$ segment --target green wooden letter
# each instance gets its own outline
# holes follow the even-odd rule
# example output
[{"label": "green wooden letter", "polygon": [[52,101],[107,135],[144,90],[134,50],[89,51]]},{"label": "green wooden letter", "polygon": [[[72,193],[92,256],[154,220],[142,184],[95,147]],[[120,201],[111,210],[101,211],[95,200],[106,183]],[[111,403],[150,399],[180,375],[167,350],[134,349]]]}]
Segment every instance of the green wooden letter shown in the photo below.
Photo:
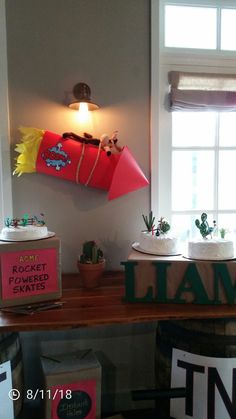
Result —
[{"label": "green wooden letter", "polygon": [[170,264],[172,263],[160,262],[153,262],[154,267],[155,265],[156,277],[156,296],[155,300],[156,302],[165,303],[169,303],[173,302],[173,300],[167,298],[167,268],[172,265]]},{"label": "green wooden letter", "polygon": [[186,292],[189,292],[195,295],[195,300],[194,298],[193,303],[200,304],[210,304],[212,300],[209,300],[208,296],[202,283],[202,281],[197,269],[196,265],[194,263],[190,263],[187,268],[182,281],[179,286],[174,299],[173,302],[178,303],[186,303],[185,299],[181,298],[181,295]]},{"label": "green wooden letter", "polygon": [[138,262],[134,261],[127,261],[125,262],[121,262],[121,265],[125,266],[125,301],[132,302],[153,302],[153,289],[152,287],[148,287],[146,295],[144,297],[138,298],[135,295],[135,272],[134,267],[138,265]]},{"label": "green wooden letter", "polygon": [[213,263],[212,265],[214,272],[214,296],[215,298],[214,303],[217,304],[222,304],[222,301],[220,301],[219,296],[219,284],[221,283],[224,289],[226,298],[227,298],[227,302],[230,304],[234,304],[235,302],[236,294],[236,290],[233,284],[226,264],[222,263]]}]

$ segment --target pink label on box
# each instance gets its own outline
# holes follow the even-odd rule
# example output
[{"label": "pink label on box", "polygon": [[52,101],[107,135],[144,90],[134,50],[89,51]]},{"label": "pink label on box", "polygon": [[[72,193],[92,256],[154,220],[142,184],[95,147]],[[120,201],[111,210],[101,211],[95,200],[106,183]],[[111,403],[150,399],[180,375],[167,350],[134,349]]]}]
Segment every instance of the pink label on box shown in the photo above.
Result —
[{"label": "pink label on box", "polygon": [[50,398],[51,396],[51,405],[52,419],[96,419],[96,380],[84,380],[77,382],[54,386],[51,389]]},{"label": "pink label on box", "polygon": [[25,297],[44,294],[58,291],[57,253],[56,248],[52,248],[48,249],[28,250],[14,252],[4,253],[1,256],[2,291],[2,300],[8,299]]}]

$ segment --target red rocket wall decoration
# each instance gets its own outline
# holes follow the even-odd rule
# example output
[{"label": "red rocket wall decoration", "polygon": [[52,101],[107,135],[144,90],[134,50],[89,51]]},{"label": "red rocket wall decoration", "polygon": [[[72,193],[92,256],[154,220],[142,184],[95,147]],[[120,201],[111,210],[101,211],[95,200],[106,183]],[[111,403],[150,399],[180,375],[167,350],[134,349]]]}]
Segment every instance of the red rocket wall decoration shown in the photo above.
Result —
[{"label": "red rocket wall decoration", "polygon": [[19,154],[14,172],[19,176],[24,173],[29,173],[36,172],[54,176],[85,185],[90,187],[103,189],[108,191],[108,199],[111,200],[148,185],[149,183],[127,146],[116,154],[107,152],[107,148],[102,146],[102,141],[98,141],[98,145],[90,144],[89,141],[75,141],[70,134],[62,136],[51,132],[32,128],[24,127],[19,129],[22,135],[20,143],[16,145],[16,150]]}]

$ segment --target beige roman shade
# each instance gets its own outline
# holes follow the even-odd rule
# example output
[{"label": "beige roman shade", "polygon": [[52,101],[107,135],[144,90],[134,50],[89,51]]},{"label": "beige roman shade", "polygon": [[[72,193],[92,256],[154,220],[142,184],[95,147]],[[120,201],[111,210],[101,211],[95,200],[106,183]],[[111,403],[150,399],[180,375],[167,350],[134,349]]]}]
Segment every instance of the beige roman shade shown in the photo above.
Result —
[{"label": "beige roman shade", "polygon": [[200,111],[236,111],[236,74],[224,74],[202,73],[196,73],[172,71],[169,72],[170,96],[169,106],[171,111],[185,110]]}]

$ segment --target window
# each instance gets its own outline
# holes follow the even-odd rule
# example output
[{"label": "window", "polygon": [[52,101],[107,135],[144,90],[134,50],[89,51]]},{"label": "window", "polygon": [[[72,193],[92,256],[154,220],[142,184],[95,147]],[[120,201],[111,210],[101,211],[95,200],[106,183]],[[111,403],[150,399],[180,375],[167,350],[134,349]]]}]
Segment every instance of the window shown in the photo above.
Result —
[{"label": "window", "polygon": [[168,4],[168,1],[164,6],[164,46],[167,47],[188,48],[193,49],[193,48],[215,50],[229,50],[236,51],[236,10],[232,8],[225,8],[225,3],[221,1],[222,5],[211,7],[209,6],[209,2],[204,2],[203,6],[195,5],[181,5],[181,2],[176,1],[175,4]]},{"label": "window", "polygon": [[197,7],[192,7],[177,5],[167,5],[165,7],[165,16],[164,20],[165,28],[165,47],[193,48],[216,49],[217,43],[217,8]]},{"label": "window", "polygon": [[8,215],[12,215],[12,202],[11,181],[10,158],[9,132],[8,113],[8,90],[7,63],[6,40],[6,32],[5,9],[5,0],[0,0],[0,54],[1,58],[0,63],[0,95],[1,101],[0,124],[0,227],[2,224],[2,220]]},{"label": "window", "polygon": [[[236,178],[236,139],[232,134],[235,129],[235,114],[232,112],[229,113],[219,112],[191,112],[186,115],[186,112],[173,112],[172,117],[172,186],[171,207],[173,225],[181,225],[183,231],[188,224],[188,229],[193,236],[195,230],[194,223],[195,218],[204,210],[208,213],[212,220],[216,218],[219,228],[223,227],[229,229],[233,226],[236,227],[236,194],[231,193],[232,180]],[[189,121],[185,125],[185,119]]]},{"label": "window", "polygon": [[[222,1],[198,1],[198,6],[192,1],[185,2],[185,6],[181,1],[160,1],[152,0],[152,101],[151,120],[152,210],[159,216],[165,216],[170,219],[173,229],[182,235],[183,240],[198,234],[193,221],[200,216],[202,212],[207,212],[210,224],[215,219],[219,228],[236,229],[236,193],[231,193],[236,175],[236,45],[234,33],[236,26],[236,7],[232,8],[232,2]],[[173,104],[168,100],[170,75],[181,74],[181,91],[177,89],[171,97]],[[207,82],[206,92],[202,92],[204,83]],[[204,35],[203,39],[199,34],[199,29]],[[155,26],[159,18],[159,29]],[[208,96],[209,91],[213,92],[213,96]],[[196,80],[191,81],[191,73]],[[215,105],[216,96],[219,103]]]}]

